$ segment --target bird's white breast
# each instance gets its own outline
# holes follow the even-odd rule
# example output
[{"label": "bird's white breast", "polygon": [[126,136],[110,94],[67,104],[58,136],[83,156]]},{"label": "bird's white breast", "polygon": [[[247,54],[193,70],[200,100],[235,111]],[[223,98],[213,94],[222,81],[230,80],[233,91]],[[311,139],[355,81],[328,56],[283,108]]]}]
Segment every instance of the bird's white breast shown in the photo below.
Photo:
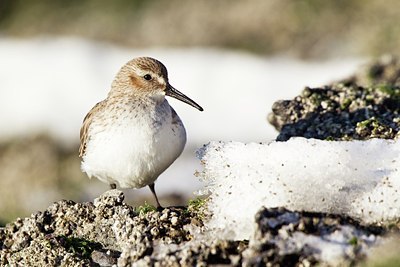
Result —
[{"label": "bird's white breast", "polygon": [[118,182],[121,187],[126,188],[139,188],[153,183],[162,172],[169,167],[182,152],[186,141],[186,133],[182,123],[166,100],[157,106],[149,106],[141,108],[137,108],[127,107],[116,116],[113,114],[104,114],[102,119],[94,121],[90,127],[90,136],[86,148],[86,152],[83,158],[82,165],[82,170],[86,172],[90,177],[94,176],[106,183],[114,183]]}]

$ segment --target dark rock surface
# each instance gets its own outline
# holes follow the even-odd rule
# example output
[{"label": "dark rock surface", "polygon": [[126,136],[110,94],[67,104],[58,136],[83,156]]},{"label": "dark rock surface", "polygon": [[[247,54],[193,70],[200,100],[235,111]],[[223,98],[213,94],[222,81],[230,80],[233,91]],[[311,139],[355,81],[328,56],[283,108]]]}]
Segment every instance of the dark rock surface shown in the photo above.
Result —
[{"label": "dark rock surface", "polygon": [[400,62],[398,58],[386,56],[362,69],[359,73],[336,83],[318,88],[305,88],[300,95],[291,100],[280,100],[275,102],[272,107],[272,112],[268,116],[268,121],[280,132],[277,138],[278,141],[284,141],[296,136],[329,140],[363,140],[371,138],[378,138],[393,139],[398,138],[400,127]]},{"label": "dark rock surface", "polygon": [[156,265],[161,266],[206,266],[212,264],[237,264],[241,258],[240,254],[247,246],[246,242],[209,240],[195,239],[194,234],[199,235],[202,229],[202,224],[200,218],[202,218],[201,209],[192,209],[192,207],[169,207],[158,211],[147,205],[139,211],[123,202],[124,196],[122,192],[117,190],[109,190],[93,202],[79,203],[64,200],[55,203],[43,212],[39,212],[28,218],[17,220],[0,229],[0,266],[110,266],[114,265],[123,266],[137,265],[142,266]]},{"label": "dark rock surface", "polygon": [[327,140],[363,140],[371,138],[379,138],[392,139],[397,138],[400,128],[400,120],[399,116],[400,106],[400,87],[393,87],[389,85],[385,85],[369,87],[363,87],[353,84],[335,84],[319,88],[305,88],[300,95],[291,100],[284,100],[278,101],[273,104],[272,111],[268,117],[269,122],[280,132],[277,138],[278,141],[285,141],[292,137],[297,136]]},{"label": "dark rock surface", "polygon": [[[268,264],[272,266],[310,266],[322,263],[337,266],[347,266],[353,264],[366,256],[366,248],[374,244],[378,235],[384,234],[385,230],[379,227],[369,227],[363,226],[353,219],[343,216],[323,213],[307,212],[293,212],[283,208],[264,208],[259,211],[256,216],[257,229],[255,235],[251,241],[249,249],[245,253],[244,262],[246,266],[265,266]],[[343,257],[331,258],[325,255],[328,249],[335,250],[343,250]]]},{"label": "dark rock surface", "polygon": [[183,208],[167,208],[160,211],[150,210],[146,212],[135,211],[133,207],[126,205],[123,201],[124,197],[121,191],[115,190],[110,190],[91,203],[75,203],[71,201],[60,201],[55,203],[43,212],[39,212],[26,219],[18,219],[4,228],[0,228],[0,265],[43,266],[56,266],[60,265],[77,266],[99,264],[103,266],[115,264],[120,259],[119,265],[124,265],[124,259],[121,255],[131,259],[137,259],[151,254],[153,250],[153,242],[159,242],[165,244],[178,244],[191,239],[190,232],[184,227],[191,224],[190,212]]}]

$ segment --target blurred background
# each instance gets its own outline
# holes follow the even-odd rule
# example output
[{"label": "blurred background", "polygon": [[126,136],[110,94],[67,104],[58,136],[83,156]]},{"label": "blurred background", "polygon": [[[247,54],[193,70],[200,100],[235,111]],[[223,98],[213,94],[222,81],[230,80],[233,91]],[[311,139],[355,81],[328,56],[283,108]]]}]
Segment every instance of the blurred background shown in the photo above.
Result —
[{"label": "blurred background", "polygon": [[[211,140],[254,142],[266,142],[275,138],[278,133],[265,121],[273,101],[296,96],[304,86],[318,86],[350,75],[361,65],[375,57],[385,54],[396,54],[400,43],[400,2],[396,0],[375,1],[371,0],[251,0],[186,1],[180,0],[161,1],[153,0],[39,0],[35,1],[1,0],[0,5],[0,225],[19,217],[27,216],[32,212],[45,209],[51,202],[66,199],[77,201],[89,201],[110,188],[95,179],[89,180],[80,170],[80,161],[78,157],[79,129],[84,116],[94,104],[105,98],[114,76],[120,67],[135,56],[151,56],[157,58],[168,67],[171,84],[201,104],[205,110],[201,113],[189,106],[174,100],[169,100],[184,122],[188,135],[188,143],[182,156],[159,179],[155,184],[163,205],[184,204],[202,186],[193,174],[202,167],[195,155],[195,150]],[[125,190],[127,203],[134,204],[153,201],[150,191],[146,188],[139,190]]]}]

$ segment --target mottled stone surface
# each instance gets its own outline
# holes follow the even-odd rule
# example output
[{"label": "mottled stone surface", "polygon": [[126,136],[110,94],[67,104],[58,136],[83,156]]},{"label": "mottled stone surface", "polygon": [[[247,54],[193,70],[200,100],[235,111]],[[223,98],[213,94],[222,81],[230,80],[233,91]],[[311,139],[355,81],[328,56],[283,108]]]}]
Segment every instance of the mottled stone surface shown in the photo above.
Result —
[{"label": "mottled stone surface", "polygon": [[400,120],[399,116],[400,106],[400,87],[394,87],[390,85],[384,85],[368,87],[364,87],[353,84],[345,84],[341,83],[318,88],[305,88],[300,95],[291,100],[284,100],[276,101],[272,107],[272,112],[268,117],[269,122],[280,132],[276,140],[283,141],[287,140],[291,137],[299,136],[309,138],[314,138],[326,140],[363,140],[371,138],[378,138],[393,139],[398,137],[400,128]]},{"label": "mottled stone surface", "polygon": [[153,242],[159,242],[165,244],[178,244],[191,239],[191,235],[184,227],[192,222],[185,208],[166,208],[161,211],[136,212],[133,207],[129,206],[123,202],[124,197],[122,192],[117,190],[110,190],[98,198],[92,203],[75,203],[71,201],[60,201],[55,203],[43,212],[39,212],[28,218],[17,220],[0,229],[0,265],[47,266],[56,266],[63,264],[70,266],[78,266],[94,264],[107,265],[116,263],[122,252],[125,256],[126,251],[134,251],[130,258],[137,259],[153,252]]},{"label": "mottled stone surface", "polygon": [[268,116],[268,121],[280,132],[277,138],[278,141],[284,141],[292,137],[297,136],[327,140],[363,140],[371,138],[380,138],[391,139],[398,138],[400,127],[400,59],[390,56],[386,56],[365,66],[356,74],[333,84],[317,88],[306,88],[297,96],[290,100],[280,100],[275,102],[272,107],[272,111]]},{"label": "mottled stone surface", "polygon": [[[374,245],[379,235],[383,234],[385,230],[379,227],[363,226],[356,221],[348,217],[323,213],[307,212],[296,212],[290,211],[284,208],[264,208],[259,211],[256,216],[257,229],[255,235],[250,241],[250,247],[244,254],[244,266],[264,266],[268,264],[272,266],[307,266],[316,265],[322,263],[334,266],[349,266],[366,257],[367,248]],[[341,252],[341,257],[329,257],[329,250]]]}]

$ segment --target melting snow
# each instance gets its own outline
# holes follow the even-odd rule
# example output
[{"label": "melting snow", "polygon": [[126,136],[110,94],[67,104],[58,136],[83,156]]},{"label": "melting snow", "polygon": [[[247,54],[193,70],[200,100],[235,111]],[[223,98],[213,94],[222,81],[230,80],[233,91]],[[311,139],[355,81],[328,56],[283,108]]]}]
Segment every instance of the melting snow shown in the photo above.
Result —
[{"label": "melting snow", "polygon": [[299,210],[344,214],[368,223],[391,220],[400,217],[400,175],[399,171],[400,157],[400,141],[374,139],[367,141],[334,142],[300,138],[293,138],[286,142],[259,143],[219,142],[211,142],[197,152],[205,168],[200,175],[202,180],[206,182],[205,193],[211,193],[209,209],[213,215],[207,226],[223,233],[221,238],[234,239],[247,239],[255,232],[254,216],[261,207],[285,207],[292,210]]}]

